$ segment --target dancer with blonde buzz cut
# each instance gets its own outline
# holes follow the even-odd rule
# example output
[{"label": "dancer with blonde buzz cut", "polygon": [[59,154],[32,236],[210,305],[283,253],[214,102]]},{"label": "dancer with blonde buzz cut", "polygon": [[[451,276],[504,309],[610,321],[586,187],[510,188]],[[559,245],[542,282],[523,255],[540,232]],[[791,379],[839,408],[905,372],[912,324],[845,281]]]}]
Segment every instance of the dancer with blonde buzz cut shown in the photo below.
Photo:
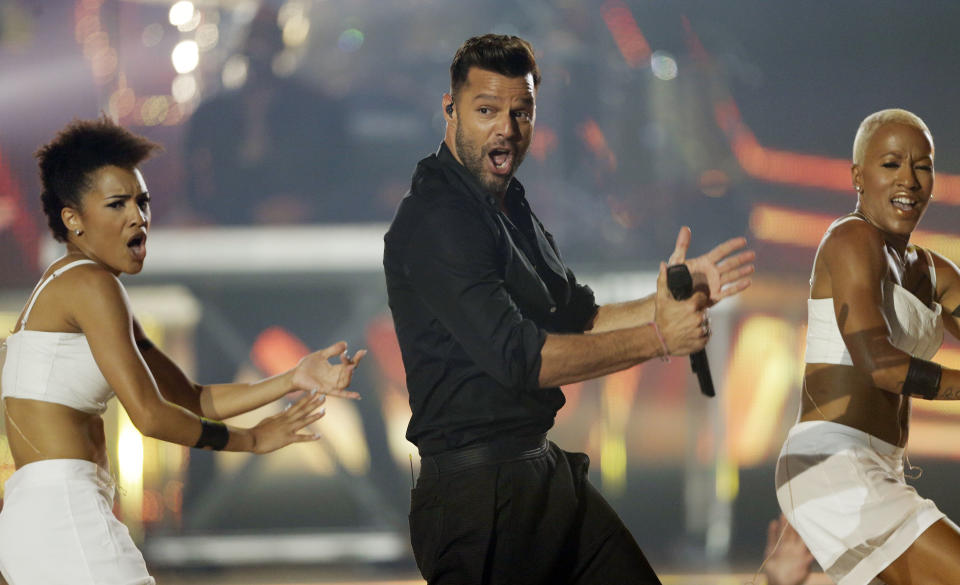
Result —
[{"label": "dancer with blonde buzz cut", "polygon": [[911,399],[960,400],[960,372],[930,361],[940,347],[945,330],[960,339],[960,269],[937,252],[909,243],[912,234],[934,198],[934,141],[925,123],[916,114],[896,108],[872,113],[861,124],[854,141],[851,177],[858,198],[855,210],[831,223],[819,246],[811,275],[804,379],[799,421],[790,431],[779,455],[776,477],[777,496],[783,513],[829,576],[840,585],[954,585],[960,582],[960,530],[928,499],[923,498],[905,482],[904,463],[908,437]]}]

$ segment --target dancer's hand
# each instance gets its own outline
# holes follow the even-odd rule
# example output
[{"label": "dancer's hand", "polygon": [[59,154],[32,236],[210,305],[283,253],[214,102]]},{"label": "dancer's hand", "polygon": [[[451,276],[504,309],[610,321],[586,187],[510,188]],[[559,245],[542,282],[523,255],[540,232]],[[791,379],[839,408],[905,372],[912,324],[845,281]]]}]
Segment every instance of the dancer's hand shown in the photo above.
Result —
[{"label": "dancer's hand", "polygon": [[318,440],[319,435],[300,432],[307,426],[324,416],[326,410],[322,406],[326,399],[324,394],[311,392],[306,394],[295,403],[285,408],[282,412],[264,419],[250,430],[254,439],[251,451],[258,454],[262,454],[271,452],[293,443]]},{"label": "dancer's hand", "polygon": [[[293,380],[294,390],[317,390],[321,393],[346,398],[359,399],[360,395],[356,392],[344,390],[349,386],[354,371],[362,358],[366,355],[366,350],[360,350],[354,354],[352,358],[347,355],[347,344],[341,341],[319,351],[310,354],[301,359],[294,371]],[[330,364],[329,359],[339,355],[340,364]]]},{"label": "dancer's hand", "polygon": [[718,245],[704,255],[687,260],[686,254],[690,244],[691,234],[689,227],[683,226],[678,234],[674,250],[667,264],[672,265],[682,263],[686,264],[694,281],[694,289],[709,289],[709,297],[708,308],[724,298],[737,294],[750,286],[751,281],[746,277],[754,272],[755,253],[749,249],[732,256],[733,253],[746,245],[746,239],[741,237],[728,240]]},{"label": "dancer's hand", "polygon": [[709,338],[710,333],[705,308],[707,300],[703,291],[696,291],[688,299],[680,301],[674,299],[667,285],[666,265],[661,262],[657,283],[654,320],[662,335],[669,351],[670,355],[687,355],[704,348]]},{"label": "dancer's hand", "polygon": [[[771,521],[768,527],[768,534],[765,554],[767,558],[764,569],[769,585],[801,585],[807,578],[811,571],[810,565],[814,558],[805,545],[797,532],[787,521],[782,514],[778,519]],[[780,540],[779,547],[775,547],[782,529],[784,535]]]}]

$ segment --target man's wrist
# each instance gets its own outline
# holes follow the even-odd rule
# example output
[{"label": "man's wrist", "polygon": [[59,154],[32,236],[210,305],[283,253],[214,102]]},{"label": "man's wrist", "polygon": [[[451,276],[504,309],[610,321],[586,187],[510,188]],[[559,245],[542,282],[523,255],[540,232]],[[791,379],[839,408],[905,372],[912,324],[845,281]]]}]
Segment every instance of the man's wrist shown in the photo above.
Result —
[{"label": "man's wrist", "polygon": [[646,324],[650,325],[656,337],[660,347],[660,351],[659,356],[660,360],[666,363],[670,362],[670,351],[663,335],[655,321],[651,321]]}]

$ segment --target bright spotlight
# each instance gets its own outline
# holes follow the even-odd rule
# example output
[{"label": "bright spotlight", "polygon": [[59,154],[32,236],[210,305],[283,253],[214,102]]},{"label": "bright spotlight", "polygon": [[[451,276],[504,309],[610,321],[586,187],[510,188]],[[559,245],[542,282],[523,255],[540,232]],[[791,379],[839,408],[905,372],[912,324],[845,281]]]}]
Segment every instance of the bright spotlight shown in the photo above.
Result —
[{"label": "bright spotlight", "polygon": [[198,66],[199,60],[199,48],[195,40],[185,40],[177,44],[174,48],[171,54],[171,59],[175,69],[178,73],[183,74],[192,72]]},{"label": "bright spotlight", "polygon": [[671,80],[677,78],[678,68],[676,60],[668,53],[664,51],[655,51],[651,57],[651,67],[654,74],[658,79],[665,80]]},{"label": "bright spotlight", "polygon": [[186,0],[181,0],[172,5],[169,12],[169,21],[174,26],[180,27],[190,22],[194,17],[195,8],[193,2]]}]

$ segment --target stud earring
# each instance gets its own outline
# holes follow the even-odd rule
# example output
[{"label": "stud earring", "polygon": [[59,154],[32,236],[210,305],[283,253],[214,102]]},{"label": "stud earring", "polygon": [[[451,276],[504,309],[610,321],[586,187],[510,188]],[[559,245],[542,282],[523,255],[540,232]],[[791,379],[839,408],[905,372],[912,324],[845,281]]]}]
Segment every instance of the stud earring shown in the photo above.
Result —
[{"label": "stud earring", "polygon": [[858,185],[857,187],[856,185],[856,191],[859,193],[863,192],[862,191],[862,187]]},{"label": "stud earring", "polygon": [[80,236],[83,234],[83,231],[79,229],[75,229],[74,231],[75,235],[79,237]]}]

